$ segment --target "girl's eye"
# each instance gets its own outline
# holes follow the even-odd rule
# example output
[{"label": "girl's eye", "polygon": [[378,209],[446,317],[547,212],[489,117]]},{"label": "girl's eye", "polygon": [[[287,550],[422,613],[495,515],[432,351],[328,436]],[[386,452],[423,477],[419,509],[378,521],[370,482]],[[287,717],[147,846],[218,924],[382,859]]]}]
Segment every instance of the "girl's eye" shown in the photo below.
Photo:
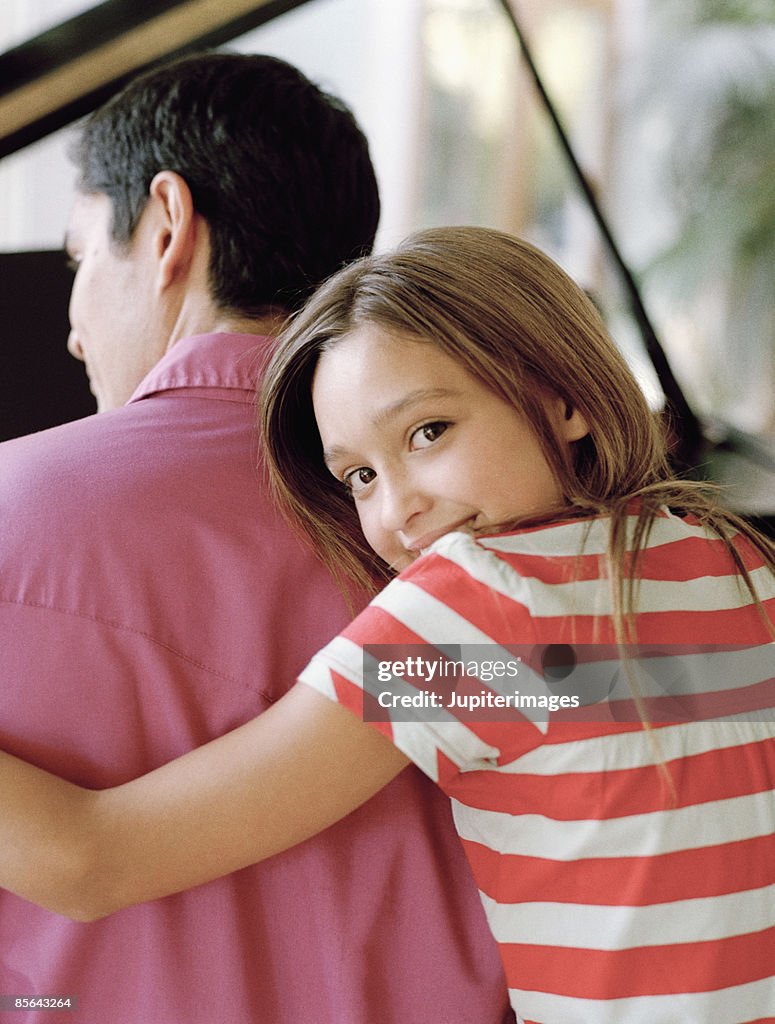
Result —
[{"label": "girl's eye", "polygon": [[435,421],[425,424],[415,430],[411,436],[410,445],[411,449],[420,449],[429,447],[447,430],[449,423],[445,421]]},{"label": "girl's eye", "polygon": [[347,473],[344,477],[342,482],[349,493],[354,495],[357,494],[370,484],[376,476],[375,471],[367,467],[360,467]]}]

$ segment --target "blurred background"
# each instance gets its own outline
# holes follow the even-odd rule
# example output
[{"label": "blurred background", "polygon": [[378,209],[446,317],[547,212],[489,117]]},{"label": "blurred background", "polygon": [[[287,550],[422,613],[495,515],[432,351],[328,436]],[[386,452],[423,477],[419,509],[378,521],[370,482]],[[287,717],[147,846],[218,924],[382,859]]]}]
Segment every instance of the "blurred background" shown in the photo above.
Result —
[{"label": "blurred background", "polygon": [[[740,511],[768,518],[775,509],[775,0],[509,0],[541,80],[623,258],[638,283],[644,307],[687,403],[700,422],[707,442],[697,457],[705,473],[729,485],[730,503]],[[254,3],[258,17],[233,19],[236,28],[263,23],[219,42],[228,48],[274,54],[288,60],[349,103],[369,137],[384,201],[378,247],[391,245],[419,226],[460,223],[495,226],[527,238],[548,251],[594,296],[655,408],[663,402],[661,385],[631,309],[633,303],[528,70],[504,0],[309,0],[305,3]],[[73,186],[66,150],[74,126],[55,123],[86,111],[75,104],[70,114],[44,118],[34,132],[8,131],[0,172],[0,309],[7,332],[0,348],[0,427],[5,438],[48,423],[24,418],[31,408],[55,417],[51,400],[35,400],[27,389],[44,374],[60,396],[81,389],[81,367],[53,367],[51,351],[65,352],[67,278],[59,255]],[[2,0],[0,21],[0,114],[1,129],[8,97],[29,102],[39,60],[40,82],[63,46],[79,46],[98,14],[118,17],[145,5],[112,0],[96,6],[82,0]],[[206,9],[229,7],[228,0],[189,2],[191,19]],[[44,325],[35,319],[45,292],[55,309]],[[40,264],[43,276],[30,277],[31,260]]]}]

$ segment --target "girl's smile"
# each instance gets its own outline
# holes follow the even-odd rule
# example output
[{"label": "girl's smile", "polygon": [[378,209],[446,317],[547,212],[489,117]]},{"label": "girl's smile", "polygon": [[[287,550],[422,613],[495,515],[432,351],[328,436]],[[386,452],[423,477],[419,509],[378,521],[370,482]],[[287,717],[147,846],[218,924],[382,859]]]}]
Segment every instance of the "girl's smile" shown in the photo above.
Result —
[{"label": "girl's smile", "polygon": [[[519,412],[431,342],[364,324],[321,354],[313,382],[313,405],[328,468],[352,495],[367,542],[390,565],[400,571],[443,534],[460,528],[486,530],[557,505],[563,496],[534,432]],[[587,433],[585,421],[575,410],[566,416],[563,400],[553,398],[561,433],[569,442]]]}]

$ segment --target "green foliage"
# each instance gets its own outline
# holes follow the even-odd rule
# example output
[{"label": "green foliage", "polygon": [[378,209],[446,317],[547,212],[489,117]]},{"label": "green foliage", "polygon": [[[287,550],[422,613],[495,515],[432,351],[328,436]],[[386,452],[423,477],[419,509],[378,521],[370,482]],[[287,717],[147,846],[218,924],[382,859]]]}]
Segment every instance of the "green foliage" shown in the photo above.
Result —
[{"label": "green foliage", "polygon": [[663,227],[658,245],[641,271],[651,294],[658,294],[667,324],[682,323],[684,350],[672,353],[684,367],[686,385],[700,411],[764,433],[775,432],[775,138],[775,0],[652,0],[649,10],[644,64],[632,70],[630,115],[642,131],[638,150],[656,186],[648,198]]}]

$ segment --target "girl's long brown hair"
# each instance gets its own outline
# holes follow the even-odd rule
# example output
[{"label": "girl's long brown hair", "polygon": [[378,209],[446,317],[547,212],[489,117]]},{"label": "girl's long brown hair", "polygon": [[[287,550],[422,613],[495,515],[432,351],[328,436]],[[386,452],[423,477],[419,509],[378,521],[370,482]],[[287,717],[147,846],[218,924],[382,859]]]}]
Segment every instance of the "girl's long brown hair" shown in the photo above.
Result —
[{"label": "girl's long brown hair", "polygon": [[[324,466],[311,400],[312,380],[320,354],[358,326],[371,324],[436,345],[523,414],[532,425],[561,486],[564,502],[537,517],[503,525],[510,528],[572,517],[610,516],[610,530],[606,571],[612,591],[616,637],[622,643],[634,641],[633,625],[637,602],[637,561],[658,510],[666,505],[677,515],[691,515],[725,541],[732,560],[758,604],[751,580],[732,537],[741,534],[775,571],[775,545],[745,522],[720,507],[714,490],[702,483],[676,479],[669,469],[662,426],[650,409],[627,364],[611,340],[598,313],[586,294],[547,256],[529,244],[491,229],[462,227],[429,230],[414,235],[393,252],[361,260],[330,279],[285,330],[265,375],[260,401],[262,428],[271,483],[279,503],[342,584],[377,591],[393,574],[365,543],[352,501]],[[583,414],[591,430],[588,436],[570,446],[558,438],[546,409],[546,396],[558,396]]]}]

